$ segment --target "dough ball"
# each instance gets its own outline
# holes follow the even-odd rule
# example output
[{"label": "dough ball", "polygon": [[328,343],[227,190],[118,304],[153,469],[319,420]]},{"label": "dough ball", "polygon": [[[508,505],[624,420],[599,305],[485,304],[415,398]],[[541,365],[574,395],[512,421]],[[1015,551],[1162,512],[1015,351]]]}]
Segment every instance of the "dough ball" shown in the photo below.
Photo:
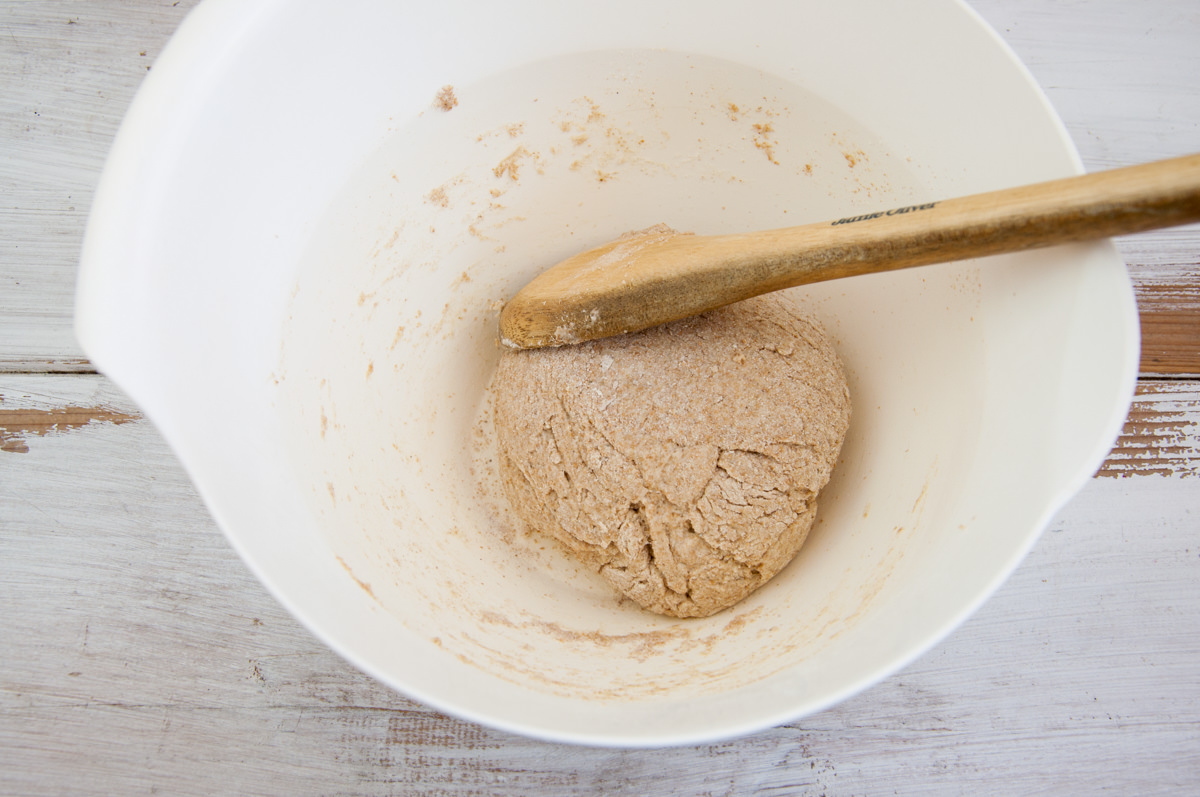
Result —
[{"label": "dough ball", "polygon": [[494,382],[500,477],[513,508],[530,527],[554,537],[595,569],[616,589],[647,610],[677,617],[704,617],[731,606],[768,581],[796,555],[815,521],[817,493],[828,482],[848,427],[851,405],[844,371],[826,334],[782,295],[771,294],[641,333],[559,348],[505,352]]}]

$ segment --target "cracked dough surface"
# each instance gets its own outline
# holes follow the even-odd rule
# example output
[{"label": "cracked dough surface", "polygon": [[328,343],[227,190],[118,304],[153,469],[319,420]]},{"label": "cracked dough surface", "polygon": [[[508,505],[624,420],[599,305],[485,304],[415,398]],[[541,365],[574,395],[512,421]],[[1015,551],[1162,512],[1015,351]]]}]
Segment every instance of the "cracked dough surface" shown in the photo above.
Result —
[{"label": "cracked dough surface", "polygon": [[641,333],[561,348],[504,352],[495,379],[495,416],[501,481],[514,510],[531,528],[553,536],[602,575],[617,590],[649,611],[679,617],[705,617],[737,603],[778,573],[798,552],[815,520],[817,492],[828,482],[848,426],[851,405],[844,371],[826,334],[781,294],[771,294]]}]

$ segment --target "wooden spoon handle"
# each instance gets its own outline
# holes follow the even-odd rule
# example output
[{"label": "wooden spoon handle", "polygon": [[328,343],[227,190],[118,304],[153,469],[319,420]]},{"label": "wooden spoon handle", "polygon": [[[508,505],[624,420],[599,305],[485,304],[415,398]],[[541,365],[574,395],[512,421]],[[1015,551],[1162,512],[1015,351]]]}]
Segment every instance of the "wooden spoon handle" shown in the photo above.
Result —
[{"label": "wooden spoon handle", "polygon": [[569,259],[534,280],[505,306],[500,329],[507,344],[523,348],[577,342],[641,329],[696,314],[749,297],[802,284],[1138,232],[1200,221],[1200,156],[1196,155],[948,200],[924,203],[797,227],[725,236],[660,235],[641,246],[617,242]]},{"label": "wooden spoon handle", "polygon": [[[846,276],[918,266],[1145,231],[1200,220],[1200,154],[1180,158],[835,220],[828,223],[761,233],[760,256],[769,261],[780,257],[774,278],[782,283],[767,290]],[[782,254],[794,246],[798,252],[795,258]]]}]

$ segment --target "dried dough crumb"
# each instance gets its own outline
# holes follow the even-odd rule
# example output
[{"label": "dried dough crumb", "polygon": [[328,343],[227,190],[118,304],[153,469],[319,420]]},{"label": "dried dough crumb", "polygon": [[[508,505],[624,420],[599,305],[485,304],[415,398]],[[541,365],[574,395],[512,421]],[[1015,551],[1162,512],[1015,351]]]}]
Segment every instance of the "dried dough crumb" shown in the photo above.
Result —
[{"label": "dried dough crumb", "polygon": [[443,111],[450,111],[459,104],[455,92],[453,85],[445,85],[439,91],[435,99],[435,107]]}]

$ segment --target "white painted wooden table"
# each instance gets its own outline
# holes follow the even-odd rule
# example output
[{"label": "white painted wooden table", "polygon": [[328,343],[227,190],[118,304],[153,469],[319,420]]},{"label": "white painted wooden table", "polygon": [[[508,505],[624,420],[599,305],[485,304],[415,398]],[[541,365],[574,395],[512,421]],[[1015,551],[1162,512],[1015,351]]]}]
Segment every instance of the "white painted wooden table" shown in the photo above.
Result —
[{"label": "white painted wooden table", "polygon": [[[92,192],[110,140],[141,78],[194,0],[2,0],[0,18],[0,793],[9,794],[683,795],[720,794],[1200,794],[1200,229],[1186,228],[1120,242],[1138,290],[1145,338],[1140,393],[1124,434],[1097,477],[1062,513],[1011,581],[958,633],[900,674],[831,711],[725,745],[624,753],[537,743],[446,718],[378,686],[320,645],[270,598],[234,555],[161,438],[79,352],[69,328],[76,258]],[[1047,2],[1043,0],[980,0],[974,4],[1026,61],[1062,115],[1090,169],[1200,151],[1200,5],[1194,0]]]}]

